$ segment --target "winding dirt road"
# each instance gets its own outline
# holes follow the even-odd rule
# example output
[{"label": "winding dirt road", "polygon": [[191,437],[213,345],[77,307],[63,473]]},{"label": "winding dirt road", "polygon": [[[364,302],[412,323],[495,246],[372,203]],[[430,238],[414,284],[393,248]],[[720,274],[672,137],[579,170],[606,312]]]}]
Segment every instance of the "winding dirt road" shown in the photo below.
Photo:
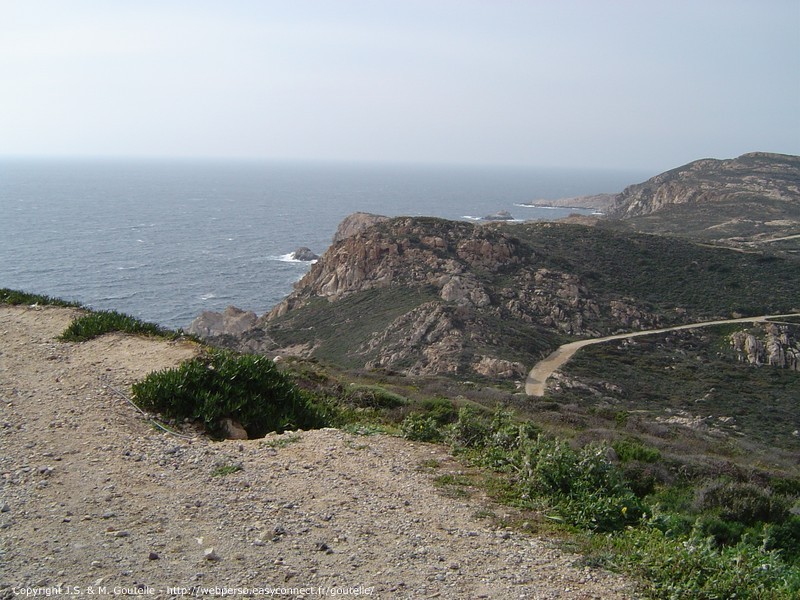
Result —
[{"label": "winding dirt road", "polygon": [[778,315],[767,315],[702,322],[659,329],[641,331],[614,335],[600,338],[586,339],[564,344],[534,366],[526,380],[525,391],[528,396],[540,397],[544,395],[546,383],[550,376],[567,362],[581,348],[590,345],[616,340],[661,333],[678,330],[692,329],[710,326],[734,323],[750,323],[763,322],[769,320],[790,317],[799,317],[800,313],[791,313]]}]

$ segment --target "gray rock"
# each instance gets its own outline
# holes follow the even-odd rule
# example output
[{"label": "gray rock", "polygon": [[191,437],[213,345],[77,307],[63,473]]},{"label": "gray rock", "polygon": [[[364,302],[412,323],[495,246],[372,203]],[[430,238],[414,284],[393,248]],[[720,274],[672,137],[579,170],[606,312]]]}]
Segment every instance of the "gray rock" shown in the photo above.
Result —
[{"label": "gray rock", "polygon": [[239,422],[231,418],[226,417],[220,420],[220,428],[224,437],[227,439],[238,440],[249,440],[247,432]]},{"label": "gray rock", "polygon": [[306,247],[301,247],[292,252],[292,257],[294,260],[305,261],[309,262],[318,260],[319,256],[312,251]]}]

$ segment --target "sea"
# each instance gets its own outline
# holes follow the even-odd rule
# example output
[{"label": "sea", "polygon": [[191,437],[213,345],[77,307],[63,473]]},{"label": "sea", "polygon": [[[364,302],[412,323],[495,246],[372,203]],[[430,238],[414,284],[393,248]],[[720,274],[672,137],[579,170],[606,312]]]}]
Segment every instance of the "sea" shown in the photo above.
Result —
[{"label": "sea", "polygon": [[581,210],[527,207],[524,203],[599,193],[615,193],[654,174],[640,171],[534,168],[255,161],[79,159],[0,159],[0,286],[77,301],[91,308],[120,311],[170,328],[185,328],[204,310],[221,311],[230,304],[262,315],[282,300],[311,266],[290,256],[300,246],[321,254],[326,250],[340,220],[357,210],[390,216],[432,216],[458,220],[474,220],[505,210],[519,221],[556,219]]}]

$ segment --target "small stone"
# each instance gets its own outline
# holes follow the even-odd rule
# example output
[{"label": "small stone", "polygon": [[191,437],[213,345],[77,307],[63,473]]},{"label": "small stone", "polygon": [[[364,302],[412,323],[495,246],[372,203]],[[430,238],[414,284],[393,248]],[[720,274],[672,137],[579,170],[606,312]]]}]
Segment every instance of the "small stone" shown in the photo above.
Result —
[{"label": "small stone", "polygon": [[0,508],[0,512],[5,513],[10,512],[11,508],[10,508],[9,504],[4,502]]},{"label": "small stone", "polygon": [[204,558],[209,561],[215,562],[221,560],[221,558],[215,551],[213,547],[204,549]]},{"label": "small stone", "polygon": [[253,542],[254,547],[255,546],[262,547],[266,545],[266,544],[263,540],[259,539],[258,539]]},{"label": "small stone", "polygon": [[157,560],[161,557],[157,554],[159,553],[153,552],[151,551],[148,556],[148,559],[151,560]]}]

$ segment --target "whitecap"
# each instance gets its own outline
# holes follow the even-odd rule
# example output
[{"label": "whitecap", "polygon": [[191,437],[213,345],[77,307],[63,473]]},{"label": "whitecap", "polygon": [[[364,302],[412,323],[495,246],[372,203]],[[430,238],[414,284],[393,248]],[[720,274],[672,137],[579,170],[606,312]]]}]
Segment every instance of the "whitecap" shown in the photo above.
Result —
[{"label": "whitecap", "polygon": [[467,215],[465,215],[461,218],[469,220],[478,221],[483,220],[479,217],[478,217]]},{"label": "whitecap", "polygon": [[299,260],[294,257],[294,252],[282,255],[276,257],[274,256],[270,257],[269,256],[270,260],[274,260],[282,262],[292,263],[309,264],[315,264],[318,260],[307,261]]}]

